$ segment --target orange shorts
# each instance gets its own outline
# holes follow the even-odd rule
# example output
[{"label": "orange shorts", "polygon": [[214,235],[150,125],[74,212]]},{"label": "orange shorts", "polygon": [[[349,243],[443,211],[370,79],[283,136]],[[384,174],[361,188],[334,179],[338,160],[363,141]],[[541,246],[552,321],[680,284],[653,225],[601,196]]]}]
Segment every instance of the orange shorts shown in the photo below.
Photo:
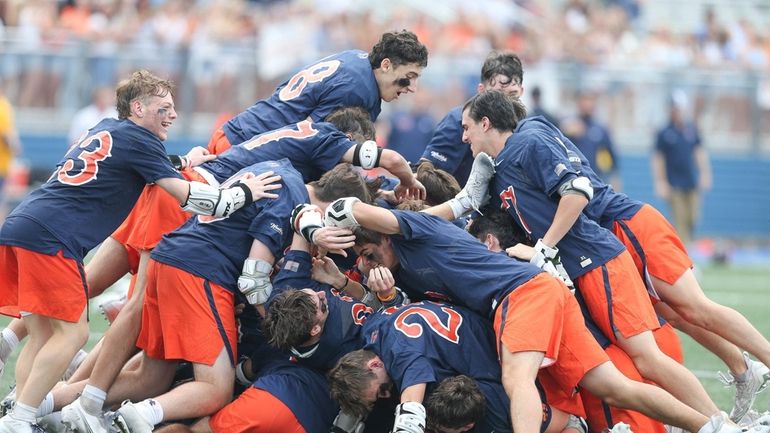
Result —
[{"label": "orange shorts", "polygon": [[73,259],[64,257],[62,251],[52,256],[9,245],[0,245],[0,314],[19,317],[22,311],[74,323],[79,321],[87,305],[87,284],[83,266]]},{"label": "orange shorts", "polygon": [[577,278],[575,282],[583,298],[592,318],[598,327],[611,342],[616,343],[616,332],[627,338],[649,330],[655,330],[660,326],[644,284],[635,270],[632,258],[626,250],[603,265],[596,268]]},{"label": "orange shorts", "polygon": [[227,289],[179,269],[151,259],[147,271],[147,281],[142,316],[142,327],[136,345],[152,358],[170,360],[185,360],[197,364],[213,365],[223,347],[227,350],[231,362],[237,359],[236,346],[237,332],[234,308],[234,295]]},{"label": "orange shorts", "polygon": [[[125,246],[127,250],[152,250],[161,239],[163,235],[174,231],[190,218],[192,214],[184,211],[175,198],[157,185],[147,185],[131,212],[118,229],[111,236]],[[190,169],[185,169],[181,173],[186,180],[208,183],[197,171]]]},{"label": "orange shorts", "polygon": [[[589,430],[595,432],[601,432],[619,422],[629,424],[632,432],[657,433],[665,433],[665,428],[663,424],[638,412],[609,406],[594,395],[582,388],[580,393],[586,413],[586,420],[589,425]],[[605,352],[618,370],[627,377],[638,382],[644,381],[630,357],[621,349],[613,344],[606,348]]]},{"label": "orange shorts", "polygon": [[583,316],[577,302],[564,284],[550,275],[541,273],[511,292],[495,310],[494,325],[499,351],[506,350],[512,353],[530,351],[545,353],[544,365],[565,393],[571,396],[578,383],[589,370],[609,360],[585,326]]},{"label": "orange shorts", "polygon": [[645,269],[651,275],[669,284],[674,284],[688,269],[692,268],[693,263],[687,253],[686,248],[673,227],[659,211],[646,203],[630,220],[615,221],[613,231],[616,236],[626,247],[632,256],[640,275],[645,276]]},{"label": "orange shorts", "polygon": [[291,410],[278,399],[268,392],[254,387],[250,387],[240,395],[237,399],[220,410],[210,417],[209,426],[214,433],[305,433],[305,429],[300,424]]},{"label": "orange shorts", "polygon": [[223,129],[220,127],[213,133],[207,146],[208,151],[213,154],[218,155],[229,149],[232,146],[228,139],[224,133]]},{"label": "orange shorts", "polygon": [[538,381],[545,396],[545,402],[552,407],[566,413],[575,415],[580,417],[585,418],[585,410],[579,393],[575,393],[572,389],[568,391],[563,390],[555,378],[550,374],[550,369],[546,368],[538,371]]}]

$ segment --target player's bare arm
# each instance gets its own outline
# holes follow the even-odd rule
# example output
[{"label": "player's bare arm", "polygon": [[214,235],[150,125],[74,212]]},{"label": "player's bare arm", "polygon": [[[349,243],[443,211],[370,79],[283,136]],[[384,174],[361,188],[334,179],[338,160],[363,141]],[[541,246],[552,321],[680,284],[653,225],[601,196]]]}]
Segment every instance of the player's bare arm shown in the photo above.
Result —
[{"label": "player's bare arm", "polygon": [[401,230],[396,216],[389,210],[375,206],[366,204],[353,197],[347,197],[336,200],[327,207],[325,214],[325,225],[328,227],[340,227],[352,229],[360,226],[384,234],[399,234]]},{"label": "player's bare arm", "polygon": [[350,148],[344,155],[342,159],[343,162],[349,162],[356,166],[360,166],[365,169],[382,168],[394,175],[400,182],[395,191],[396,196],[399,200],[404,198],[425,199],[426,193],[424,186],[417,180],[408,163],[399,153],[392,150],[379,148],[374,141],[369,140]]}]

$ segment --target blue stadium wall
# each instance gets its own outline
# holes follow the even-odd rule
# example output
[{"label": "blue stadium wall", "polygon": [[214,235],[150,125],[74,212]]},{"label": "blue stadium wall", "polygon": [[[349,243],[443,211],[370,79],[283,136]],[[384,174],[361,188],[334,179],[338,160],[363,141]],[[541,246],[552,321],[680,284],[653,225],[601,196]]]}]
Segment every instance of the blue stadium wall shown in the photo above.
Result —
[{"label": "blue stadium wall", "polygon": [[[753,156],[730,157],[712,154],[712,166],[714,177],[714,187],[704,196],[703,215],[697,232],[701,236],[716,236],[770,239],[770,159]],[[620,161],[622,179],[625,192],[635,198],[652,204],[669,216],[666,204],[654,197],[648,155],[636,154],[622,155]],[[23,136],[24,157],[37,173],[49,173],[64,153],[66,140],[64,136]],[[207,144],[196,140],[178,139],[166,141],[166,146],[169,153],[184,154],[191,146]]]}]

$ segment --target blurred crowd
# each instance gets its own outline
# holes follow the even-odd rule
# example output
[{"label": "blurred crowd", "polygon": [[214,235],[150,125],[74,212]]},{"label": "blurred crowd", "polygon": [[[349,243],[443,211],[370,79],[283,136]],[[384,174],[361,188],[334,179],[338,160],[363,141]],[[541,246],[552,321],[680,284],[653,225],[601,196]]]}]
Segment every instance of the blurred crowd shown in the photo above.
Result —
[{"label": "blurred crowd", "polygon": [[263,91],[270,92],[273,82],[308,61],[323,55],[355,47],[369,47],[380,32],[402,27],[413,30],[430,49],[431,58],[471,56],[475,65],[479,56],[493,49],[515,50],[530,68],[542,62],[562,62],[593,65],[637,65],[678,68],[694,65],[703,67],[768,70],[770,43],[768,28],[757,28],[748,19],[722,20],[712,8],[692,12],[703,15],[697,29],[676,29],[640,24],[645,5],[638,0],[565,0],[557,3],[532,0],[492,0],[428,2],[403,0],[383,3],[369,0],[0,0],[0,39],[4,44],[0,73],[8,84],[9,96],[19,107],[53,107],[70,56],[88,57],[84,72],[93,86],[110,86],[141,60],[141,65],[180,79],[190,78],[196,90],[194,111],[219,112],[240,107],[231,107],[244,65],[253,63],[257,78],[269,84]]}]

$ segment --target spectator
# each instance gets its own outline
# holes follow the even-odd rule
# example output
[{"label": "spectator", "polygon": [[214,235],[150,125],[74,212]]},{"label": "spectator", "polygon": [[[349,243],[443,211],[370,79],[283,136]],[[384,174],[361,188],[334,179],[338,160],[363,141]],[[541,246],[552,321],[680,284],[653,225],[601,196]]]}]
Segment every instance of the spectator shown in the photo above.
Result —
[{"label": "spectator", "polygon": [[118,116],[115,107],[115,97],[114,92],[111,88],[101,87],[94,90],[92,97],[92,103],[76,112],[73,118],[68,136],[68,147],[75,143],[90,129],[105,118],[117,118]]},{"label": "spectator", "polygon": [[432,137],[436,121],[430,110],[431,93],[425,92],[418,92],[415,96],[413,103],[407,110],[395,110],[390,117],[387,147],[399,153],[408,161],[413,164],[419,160],[425,148]]},{"label": "spectator", "polygon": [[652,163],[652,172],[656,195],[668,202],[673,216],[674,224],[682,240],[687,244],[693,239],[695,225],[698,219],[700,210],[700,192],[710,189],[712,177],[709,159],[702,145],[699,131],[695,122],[687,119],[688,103],[686,94],[678,89],[672,96],[669,123],[658,132]]},{"label": "spectator", "polygon": [[529,117],[542,116],[551,123],[558,128],[559,126],[559,122],[557,118],[553,115],[546,111],[542,106],[542,95],[540,86],[534,86],[531,92],[532,103],[529,112]]},{"label": "spectator", "polygon": [[580,91],[577,98],[578,117],[564,122],[563,131],[568,138],[578,147],[585,156],[594,170],[606,183],[610,184],[617,190],[621,190],[616,154],[614,150],[614,145],[607,127],[595,118],[595,111],[597,96],[594,92]]}]

